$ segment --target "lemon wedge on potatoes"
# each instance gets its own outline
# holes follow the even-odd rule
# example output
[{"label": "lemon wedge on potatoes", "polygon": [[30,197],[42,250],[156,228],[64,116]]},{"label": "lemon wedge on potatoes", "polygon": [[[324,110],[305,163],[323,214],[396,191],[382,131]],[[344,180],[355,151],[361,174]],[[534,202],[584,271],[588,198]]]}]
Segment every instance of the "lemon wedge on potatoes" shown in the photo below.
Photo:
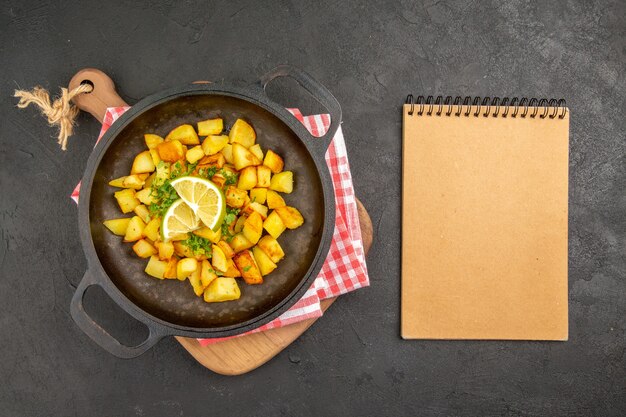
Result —
[{"label": "lemon wedge on potatoes", "polygon": [[191,176],[184,176],[171,181],[171,185],[185,203],[202,222],[206,226],[215,232],[222,225],[226,210],[225,198],[222,192],[217,185],[207,179]]},{"label": "lemon wedge on potatoes", "polygon": [[176,236],[184,234],[197,229],[200,227],[200,220],[189,206],[185,203],[183,199],[178,199],[169,207],[164,216],[161,226],[162,240],[167,241]]}]

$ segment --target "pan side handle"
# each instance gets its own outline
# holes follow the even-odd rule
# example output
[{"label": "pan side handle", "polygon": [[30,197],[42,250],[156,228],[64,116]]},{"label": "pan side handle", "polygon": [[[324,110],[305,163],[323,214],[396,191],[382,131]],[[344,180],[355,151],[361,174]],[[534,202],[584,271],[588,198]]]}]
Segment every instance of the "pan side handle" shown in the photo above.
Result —
[{"label": "pan side handle", "polygon": [[110,353],[119,358],[128,359],[136,357],[144,353],[152,347],[164,337],[168,335],[160,326],[144,323],[149,330],[149,335],[143,342],[136,346],[127,346],[121,343],[91,318],[85,310],[83,303],[83,298],[85,293],[88,288],[94,285],[100,285],[95,277],[94,273],[88,269],[76,290],[72,299],[70,308],[71,316],[80,329],[97,344]]},{"label": "pan side handle", "polygon": [[261,77],[260,82],[262,88],[265,91],[267,85],[273,80],[280,77],[289,77],[293,79],[302,87],[310,93],[321,105],[325,107],[329,114],[331,123],[325,135],[318,138],[312,136],[312,140],[308,143],[323,157],[335,134],[341,123],[342,113],[341,108],[337,100],[327,88],[304,71],[296,67],[289,65],[280,65]]},{"label": "pan side handle", "polygon": [[94,68],[85,68],[76,73],[70,81],[69,86],[70,91],[81,84],[89,84],[93,86],[93,90],[88,93],[78,95],[73,98],[73,101],[79,109],[91,113],[96,119],[102,123],[108,107],[121,107],[129,105],[117,94],[113,80],[103,72]]}]

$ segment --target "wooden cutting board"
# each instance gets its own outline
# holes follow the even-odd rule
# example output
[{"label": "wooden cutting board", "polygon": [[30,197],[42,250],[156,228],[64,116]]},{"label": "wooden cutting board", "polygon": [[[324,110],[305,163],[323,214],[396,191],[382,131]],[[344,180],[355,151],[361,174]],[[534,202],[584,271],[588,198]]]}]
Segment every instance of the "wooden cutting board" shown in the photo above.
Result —
[{"label": "wooden cutting board", "polygon": [[[288,346],[310,327],[318,319],[309,319],[292,325],[234,338],[202,347],[197,340],[192,338],[176,337],[177,340],[200,364],[213,371],[224,375],[240,375],[253,370],[267,362]],[[117,93],[113,81],[102,71],[90,68],[79,71],[71,80],[69,86],[70,90],[87,81],[98,87],[91,93],[77,96],[72,100],[81,109],[90,113],[102,123],[107,107],[128,106]],[[373,241],[373,229],[370,217],[361,202],[357,199],[357,205],[365,254],[367,255]],[[320,302],[324,312],[337,298],[332,298]]]}]

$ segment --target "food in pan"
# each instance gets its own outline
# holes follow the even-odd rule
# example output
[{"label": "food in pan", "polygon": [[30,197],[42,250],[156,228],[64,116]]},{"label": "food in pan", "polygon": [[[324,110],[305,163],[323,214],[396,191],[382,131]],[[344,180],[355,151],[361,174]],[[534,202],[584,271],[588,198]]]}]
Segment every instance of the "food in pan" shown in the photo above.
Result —
[{"label": "food in pan", "polygon": [[257,140],[254,128],[243,119],[236,120],[228,133],[224,132],[224,121],[220,118],[197,122],[197,129],[189,123],[176,127],[165,138],[149,133],[143,135],[147,148],[134,158],[129,175],[111,180],[108,184],[120,189],[113,194],[122,213],[135,216],[104,220],[104,226],[130,244],[137,257],[149,259],[144,271],[153,278],[188,280],[195,294],[210,303],[237,300],[241,295],[237,277],[250,285],[262,284],[264,277],[272,273],[285,254],[277,239],[286,229],[296,229],[304,223],[304,218],[296,208],[288,206],[280,193],[287,194],[292,193],[294,180],[293,173],[286,170],[282,157],[269,149],[264,152]]}]

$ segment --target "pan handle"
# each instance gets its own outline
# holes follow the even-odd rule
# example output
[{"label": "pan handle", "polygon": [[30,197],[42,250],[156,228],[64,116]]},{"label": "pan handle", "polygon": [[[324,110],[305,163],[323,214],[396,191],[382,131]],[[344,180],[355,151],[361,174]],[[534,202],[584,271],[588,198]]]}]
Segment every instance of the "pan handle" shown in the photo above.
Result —
[{"label": "pan handle", "polygon": [[83,298],[85,293],[88,288],[94,285],[100,285],[95,277],[94,273],[88,269],[76,290],[72,299],[70,311],[73,319],[82,331],[101,347],[118,358],[128,359],[136,357],[144,353],[152,347],[159,341],[168,334],[159,327],[152,324],[148,325],[145,323],[149,330],[149,335],[143,342],[136,346],[127,346],[122,344],[91,318],[84,309],[83,302]]},{"label": "pan handle", "polygon": [[280,77],[289,77],[295,80],[302,87],[310,93],[321,105],[325,107],[330,116],[331,123],[325,135],[319,138],[313,137],[309,144],[323,155],[325,155],[327,149],[341,123],[342,114],[340,105],[337,100],[328,89],[304,71],[296,67],[289,65],[280,65],[261,77],[260,83],[264,91],[269,83],[273,80]]}]

